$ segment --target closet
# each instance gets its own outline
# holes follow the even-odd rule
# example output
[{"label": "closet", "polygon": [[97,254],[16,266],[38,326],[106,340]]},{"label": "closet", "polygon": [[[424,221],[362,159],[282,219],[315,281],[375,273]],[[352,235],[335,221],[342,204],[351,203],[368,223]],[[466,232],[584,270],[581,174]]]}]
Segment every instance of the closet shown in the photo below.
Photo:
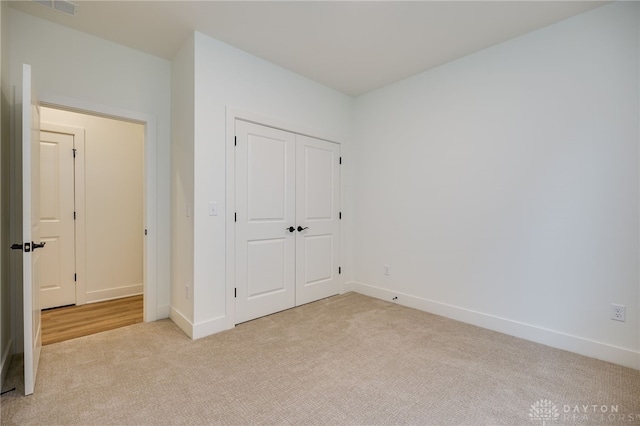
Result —
[{"label": "closet", "polygon": [[339,235],[341,214],[339,204],[340,148],[338,144],[241,120],[235,120],[235,280],[236,324],[340,293],[339,292]]}]

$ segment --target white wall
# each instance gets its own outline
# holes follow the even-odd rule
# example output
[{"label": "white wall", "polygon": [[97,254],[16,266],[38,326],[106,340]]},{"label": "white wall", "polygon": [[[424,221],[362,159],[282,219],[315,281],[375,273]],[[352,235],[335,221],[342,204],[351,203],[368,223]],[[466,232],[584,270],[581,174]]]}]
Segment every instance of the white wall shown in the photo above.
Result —
[{"label": "white wall", "polygon": [[[354,100],[197,32],[171,64],[166,61],[11,10],[11,79],[15,85],[22,62],[31,63],[41,92],[155,115],[158,125],[157,178],[158,307],[169,305],[169,188],[173,188],[173,287],[170,303],[182,318],[181,327],[196,338],[226,328],[225,216],[225,109],[231,107],[311,130],[313,135],[342,142],[343,265],[356,290],[386,298],[399,295],[399,302],[571,350],[638,367],[640,346],[638,270],[638,169],[638,6],[633,3],[615,3],[510,41],[360,97]],[[627,304],[626,323],[608,320],[610,302]],[[172,173],[169,167],[169,91],[172,86]],[[218,202],[220,216],[207,216],[208,202]],[[382,275],[382,265],[391,265],[391,276]],[[189,298],[184,289],[191,284]]]},{"label": "white wall", "polygon": [[[226,188],[225,184],[226,108],[230,107],[271,118],[296,128],[307,129],[314,135],[342,143],[343,156],[350,157],[352,102],[351,98],[199,33],[194,34],[195,59],[194,156],[193,173],[195,177],[192,214],[194,223],[193,264],[193,318],[190,318],[193,336],[198,337],[226,329],[228,320],[226,304],[227,286],[225,273],[226,225],[225,204]],[[184,282],[176,282],[177,292],[173,304],[189,304],[185,299]],[[208,202],[217,202],[220,212],[219,216],[208,216]],[[174,211],[185,213],[185,205],[176,205]],[[348,174],[343,174],[343,184],[348,185]],[[344,246],[349,247],[345,236]]]},{"label": "white wall", "polygon": [[[31,63],[38,90],[42,97],[65,98],[118,111],[125,111],[154,117],[156,127],[152,130],[157,137],[155,149],[156,189],[156,206],[148,206],[155,213],[156,229],[150,229],[151,237],[156,238],[157,244],[156,270],[149,272],[156,276],[156,310],[159,318],[169,316],[170,246],[169,196],[170,191],[170,62],[165,60],[10,9],[10,51],[11,83],[16,84],[20,78],[22,63]],[[16,329],[22,329],[18,323]]]},{"label": "white wall", "polygon": [[[638,4],[618,2],[544,28],[357,98],[355,113],[356,172],[355,179],[356,215],[354,253],[356,269],[354,289],[384,298],[399,296],[398,302],[581,353],[640,368],[639,260],[639,69]],[[609,319],[611,302],[627,305],[627,322],[617,322]],[[383,275],[384,264],[391,266],[391,276]]]},{"label": "white wall", "polygon": [[11,295],[9,279],[9,248],[10,244],[9,233],[9,183],[10,179],[9,168],[10,135],[9,128],[10,105],[9,100],[10,92],[8,66],[9,46],[8,2],[0,2],[0,86],[1,90],[0,97],[0,388],[4,389],[3,384],[13,350],[12,351],[11,304]]},{"label": "white wall", "polygon": [[[187,208],[191,213],[194,199],[194,94],[194,66],[194,39],[193,34],[185,43],[172,62],[172,111],[172,144],[171,148],[172,192],[171,196],[172,204],[172,269],[171,318],[189,334],[193,323],[193,285],[194,237],[193,214],[187,215]],[[189,285],[189,297],[187,297],[185,286]]]},{"label": "white wall", "polygon": [[[84,282],[86,293],[81,301],[89,303],[135,295],[143,293],[143,270],[144,206],[143,177],[144,153],[144,125],[137,123],[61,110],[41,107],[41,119],[43,123],[56,124],[84,129],[84,150],[79,154],[84,156],[84,181],[81,187],[76,185],[76,200],[82,200],[84,205],[83,211],[85,218],[84,234],[85,245],[84,257],[86,276],[77,277]],[[77,189],[84,187],[84,194],[78,194]]]}]

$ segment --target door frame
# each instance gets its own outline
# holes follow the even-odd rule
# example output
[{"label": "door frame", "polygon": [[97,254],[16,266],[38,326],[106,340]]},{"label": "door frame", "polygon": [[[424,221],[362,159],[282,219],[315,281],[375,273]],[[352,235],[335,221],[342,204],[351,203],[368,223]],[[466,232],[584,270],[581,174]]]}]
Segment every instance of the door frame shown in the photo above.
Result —
[{"label": "door frame", "polygon": [[144,125],[144,178],[143,215],[145,223],[144,227],[147,233],[143,240],[143,291],[144,295],[143,314],[143,322],[151,322],[158,319],[157,296],[157,222],[156,214],[157,200],[157,167],[156,162],[157,140],[157,125],[155,116],[139,112],[126,110],[80,100],[53,95],[40,95],[40,105],[46,107],[67,110],[75,112],[138,123]]},{"label": "door frame", "polygon": [[[226,315],[227,329],[232,329],[236,326],[235,297],[234,293],[235,283],[235,223],[234,218],[235,208],[235,121],[240,120],[288,132],[318,139],[337,144],[342,148],[342,143],[322,136],[320,132],[287,123],[277,119],[256,113],[246,111],[229,106],[226,106],[226,133],[225,158],[226,164],[225,207],[226,237],[225,263],[226,275]],[[341,239],[339,257],[342,261],[342,230],[340,231]],[[341,174],[339,191],[342,192],[342,172]],[[344,291],[344,277],[340,283],[342,291]]]}]

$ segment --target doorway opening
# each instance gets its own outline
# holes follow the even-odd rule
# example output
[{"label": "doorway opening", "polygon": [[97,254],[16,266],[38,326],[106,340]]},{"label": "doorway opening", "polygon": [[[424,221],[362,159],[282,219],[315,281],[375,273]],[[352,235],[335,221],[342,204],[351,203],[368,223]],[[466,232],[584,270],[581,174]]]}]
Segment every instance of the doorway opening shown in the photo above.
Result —
[{"label": "doorway opening", "polygon": [[[43,343],[52,343],[143,321],[145,238],[145,127],[144,123],[43,105],[41,109],[41,215],[42,239],[48,246],[41,263],[41,299]],[[59,329],[68,330],[60,335]]]},{"label": "doorway opening", "polygon": [[41,316],[43,330],[42,337],[42,346],[118,328],[142,322],[143,318],[143,294],[139,295],[82,305],[76,305],[43,310]]}]

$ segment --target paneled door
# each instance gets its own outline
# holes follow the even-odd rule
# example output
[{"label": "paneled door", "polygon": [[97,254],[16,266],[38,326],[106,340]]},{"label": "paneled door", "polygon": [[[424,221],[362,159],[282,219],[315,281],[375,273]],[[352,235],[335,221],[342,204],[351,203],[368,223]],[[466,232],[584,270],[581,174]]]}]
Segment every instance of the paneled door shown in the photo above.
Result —
[{"label": "paneled door", "polygon": [[340,286],[338,276],[340,212],[339,203],[339,183],[340,173],[339,168],[340,156],[338,144],[312,138],[296,134],[296,226],[297,230],[296,251],[296,306],[340,293]]},{"label": "paneled door", "polygon": [[74,132],[55,131],[55,126],[42,123],[40,135],[40,216],[41,238],[47,245],[47,250],[41,253],[40,266],[41,270],[40,297],[42,309],[76,304],[75,269],[75,237],[74,214],[75,207],[74,192],[74,159],[76,151],[74,147]]},{"label": "paneled door", "polygon": [[293,307],[295,302],[295,244],[296,240],[295,221],[295,135],[290,133],[238,120],[236,124],[236,309],[236,324]]},{"label": "paneled door", "polygon": [[236,324],[339,293],[338,266],[339,210],[339,145],[236,119],[236,161],[235,227],[236,239],[235,268]]}]

